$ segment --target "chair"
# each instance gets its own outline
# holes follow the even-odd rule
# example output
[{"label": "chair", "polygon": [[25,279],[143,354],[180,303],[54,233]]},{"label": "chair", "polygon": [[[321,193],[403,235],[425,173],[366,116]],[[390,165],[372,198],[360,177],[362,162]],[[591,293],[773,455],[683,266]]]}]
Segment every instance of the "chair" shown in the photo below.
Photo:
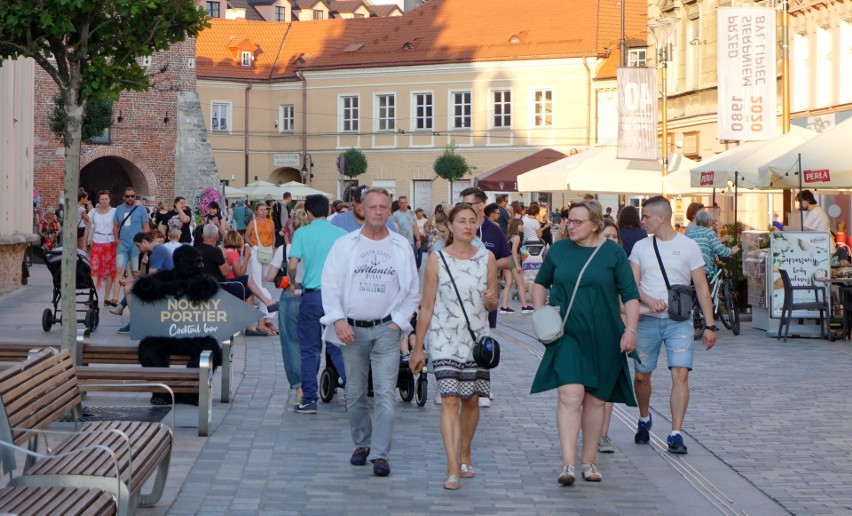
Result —
[{"label": "chair", "polygon": [[[793,311],[801,310],[814,311],[819,311],[820,334],[825,338],[831,338],[831,332],[828,319],[829,307],[828,301],[826,295],[825,288],[813,285],[793,286],[786,270],[780,269],[779,271],[782,279],[784,292],[784,299],[782,308],[781,317],[776,339],[780,340],[783,329],[785,343],[787,340]],[[814,291],[814,301],[798,302],[794,302],[793,296],[796,291]],[[820,292],[822,292],[822,300],[820,300]]]}]

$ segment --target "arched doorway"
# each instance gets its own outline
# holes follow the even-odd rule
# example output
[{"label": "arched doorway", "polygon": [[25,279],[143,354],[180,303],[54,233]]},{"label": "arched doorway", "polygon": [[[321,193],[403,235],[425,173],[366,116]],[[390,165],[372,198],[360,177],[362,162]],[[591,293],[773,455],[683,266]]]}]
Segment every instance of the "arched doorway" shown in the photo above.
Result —
[{"label": "arched doorway", "polygon": [[141,196],[149,196],[148,186],[141,171],[131,162],[123,158],[114,156],[108,156],[96,159],[82,169],[80,173],[80,186],[88,192],[93,203],[97,202],[97,198],[93,198],[98,191],[105,190],[110,191],[111,203],[115,207],[122,199],[123,189],[128,186],[132,186],[137,190],[137,194]]},{"label": "arched doorway", "polygon": [[281,167],[272,172],[268,181],[273,184],[281,184],[293,181],[301,181],[301,174],[299,170],[291,167]]}]

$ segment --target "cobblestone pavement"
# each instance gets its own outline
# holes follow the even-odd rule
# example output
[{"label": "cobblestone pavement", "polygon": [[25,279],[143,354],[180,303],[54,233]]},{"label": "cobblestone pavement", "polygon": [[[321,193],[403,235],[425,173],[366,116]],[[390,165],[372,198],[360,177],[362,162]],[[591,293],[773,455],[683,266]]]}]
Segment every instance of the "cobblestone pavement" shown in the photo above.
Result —
[{"label": "cobblestone pavement", "polygon": [[[527,394],[542,348],[531,336],[529,315],[501,316],[498,337],[503,344],[503,362],[493,373],[493,407],[483,409],[473,451],[478,477],[463,481],[461,491],[444,491],[445,462],[438,424],[439,408],[430,402],[423,408],[399,401],[389,478],[376,478],[369,467],[356,468],[347,464],[352,447],[341,392],[315,416],[294,414],[287,404],[289,393],[277,338],[242,339],[236,346],[236,392],[230,405],[214,403],[214,423],[210,438],[198,438],[192,425],[195,408],[179,407],[175,451],[166,494],[157,507],[139,510],[143,514],[276,514],[487,513],[546,514],[567,513],[720,514],[849,513],[852,509],[852,440],[848,431],[852,423],[844,382],[852,365],[852,345],[794,338],[783,344],[745,325],[739,338],[722,329],[716,349],[697,351],[695,369],[691,376],[692,396],[685,426],[690,455],[673,457],[663,451],[667,427],[669,379],[662,356],[654,384],[652,403],[655,419],[653,446],[636,446],[632,441],[637,410],[617,406],[610,433],[618,451],[598,458],[604,482],[563,488],[555,483],[560,457],[555,426],[555,393]],[[0,298],[0,326],[5,334],[30,340],[58,339],[58,326],[47,334],[40,330],[41,311],[50,304],[50,287],[43,266],[36,266],[31,286]],[[124,321],[106,313],[92,340],[107,342],[127,338],[114,332]]]}]

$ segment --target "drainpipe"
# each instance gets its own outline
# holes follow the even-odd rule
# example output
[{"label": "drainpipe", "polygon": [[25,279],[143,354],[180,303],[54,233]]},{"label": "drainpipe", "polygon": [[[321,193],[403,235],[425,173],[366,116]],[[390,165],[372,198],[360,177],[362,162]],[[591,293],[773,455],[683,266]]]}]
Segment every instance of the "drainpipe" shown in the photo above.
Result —
[{"label": "drainpipe", "polygon": [[302,146],[303,164],[306,163],[307,157],[307,119],[306,115],[307,105],[307,87],[305,78],[301,70],[296,70],[296,75],[302,83]]},{"label": "drainpipe", "polygon": [[590,148],[591,132],[591,83],[591,72],[585,55],[583,58],[583,64],[587,73],[586,96],[587,105],[586,122],[586,148]]},{"label": "drainpipe", "polygon": [[244,111],[244,185],[249,184],[249,105],[250,95],[249,93],[253,86],[252,82],[249,82],[245,88]]}]

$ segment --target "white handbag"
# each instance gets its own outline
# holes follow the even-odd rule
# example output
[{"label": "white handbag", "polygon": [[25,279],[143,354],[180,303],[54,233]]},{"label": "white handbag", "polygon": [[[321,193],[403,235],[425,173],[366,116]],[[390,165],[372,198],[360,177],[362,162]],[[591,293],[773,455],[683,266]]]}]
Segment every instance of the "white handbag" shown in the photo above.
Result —
[{"label": "white handbag", "polygon": [[570,314],[575,298],[576,294],[584,273],[590,262],[602,246],[603,242],[600,242],[596,247],[581,270],[576,283],[567,309],[564,318],[559,317],[559,306],[546,305],[534,312],[532,316],[532,324],[534,333],[537,339],[545,345],[553,344],[560,339],[564,333],[564,327]]}]

